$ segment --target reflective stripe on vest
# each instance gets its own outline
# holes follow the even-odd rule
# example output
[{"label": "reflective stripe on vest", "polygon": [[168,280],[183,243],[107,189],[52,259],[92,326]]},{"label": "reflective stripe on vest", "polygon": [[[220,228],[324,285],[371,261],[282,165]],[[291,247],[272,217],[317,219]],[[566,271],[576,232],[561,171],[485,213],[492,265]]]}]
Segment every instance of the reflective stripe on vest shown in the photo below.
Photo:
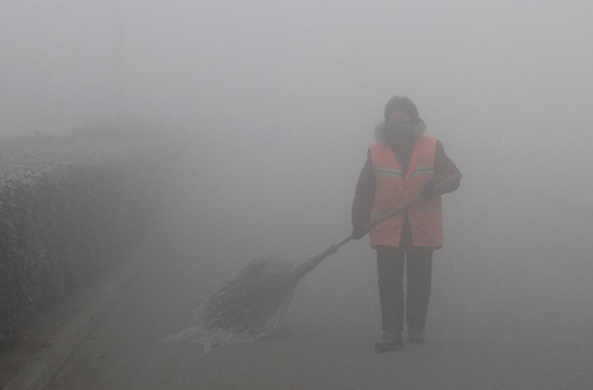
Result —
[{"label": "reflective stripe on vest", "polygon": [[[435,176],[434,165],[436,150],[436,139],[428,136],[420,136],[417,141],[411,156],[407,174],[403,178],[401,165],[397,160],[391,147],[384,143],[374,143],[370,145],[371,159],[376,179],[376,188],[371,217],[371,221],[375,221],[383,215],[399,205],[411,199],[420,192],[424,185]],[[372,247],[383,245],[397,247],[400,243],[406,214],[410,225],[413,245],[421,247],[441,247],[443,243],[442,220],[442,204],[440,196],[427,200],[420,199],[408,207],[405,213],[400,213],[372,229],[370,236]]]}]

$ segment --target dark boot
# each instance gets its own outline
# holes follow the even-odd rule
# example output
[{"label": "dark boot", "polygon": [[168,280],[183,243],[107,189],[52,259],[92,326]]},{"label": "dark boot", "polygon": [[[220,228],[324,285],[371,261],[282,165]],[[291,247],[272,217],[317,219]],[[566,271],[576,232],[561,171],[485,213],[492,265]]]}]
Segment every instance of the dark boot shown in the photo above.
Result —
[{"label": "dark boot", "polygon": [[403,347],[403,342],[402,338],[401,333],[397,332],[384,332],[381,338],[375,345],[375,350],[378,352],[388,352],[398,350]]}]

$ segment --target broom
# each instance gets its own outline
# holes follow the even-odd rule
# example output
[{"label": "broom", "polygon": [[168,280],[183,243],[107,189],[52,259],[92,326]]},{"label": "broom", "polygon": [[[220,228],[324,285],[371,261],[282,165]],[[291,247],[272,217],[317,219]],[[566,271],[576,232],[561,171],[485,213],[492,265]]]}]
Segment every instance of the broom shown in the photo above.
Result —
[{"label": "broom", "polygon": [[[288,262],[264,257],[252,260],[232,279],[220,286],[213,294],[208,297],[196,312],[192,326],[164,340],[168,342],[190,341],[202,344],[207,353],[213,344],[232,345],[243,342],[254,341],[270,334],[274,329],[290,304],[294,290],[302,278],[314,269],[325,259],[335,253],[344,245],[354,239],[351,235],[338,243],[329,247],[320,254],[310,258],[295,266]],[[422,197],[418,195],[398,206],[364,228],[365,235],[378,225],[401,212]],[[460,177],[459,173],[439,183],[437,188]]]}]

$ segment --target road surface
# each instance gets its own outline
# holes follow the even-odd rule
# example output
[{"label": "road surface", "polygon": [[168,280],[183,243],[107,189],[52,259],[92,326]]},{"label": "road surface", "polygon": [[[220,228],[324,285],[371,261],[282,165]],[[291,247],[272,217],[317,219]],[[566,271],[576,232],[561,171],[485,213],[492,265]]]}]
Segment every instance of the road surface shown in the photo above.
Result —
[{"label": "road surface", "polygon": [[[547,271],[527,277],[508,260],[502,260],[496,265],[472,256],[483,251],[469,248],[458,255],[459,247],[447,248],[437,253],[434,266],[434,281],[426,343],[422,345],[406,344],[403,350],[387,354],[376,354],[372,346],[379,335],[378,297],[373,254],[365,240],[351,245],[329,259],[301,283],[286,318],[272,336],[256,343],[213,349],[207,354],[197,345],[164,343],[162,339],[190,325],[191,312],[217,283],[230,276],[247,260],[240,245],[222,245],[211,237],[197,237],[191,218],[179,221],[177,227],[161,237],[162,242],[145,269],[99,323],[51,385],[52,390],[137,389],[219,389],[223,390],[354,389],[513,389],[528,390],[593,389],[593,318],[588,284],[568,287]],[[559,278],[571,276],[565,272]]]}]

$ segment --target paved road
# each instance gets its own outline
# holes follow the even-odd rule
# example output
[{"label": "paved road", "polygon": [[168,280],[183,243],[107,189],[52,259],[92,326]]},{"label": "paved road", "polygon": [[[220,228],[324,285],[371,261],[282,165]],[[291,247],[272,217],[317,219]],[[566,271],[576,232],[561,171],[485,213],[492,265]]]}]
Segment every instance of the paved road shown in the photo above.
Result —
[{"label": "paved road", "polygon": [[590,306],[591,288],[586,284],[567,287],[549,273],[537,273],[530,278],[501,260],[498,265],[474,258],[469,250],[462,256],[452,256],[453,247],[439,252],[434,269],[434,282],[427,343],[421,346],[406,345],[402,351],[380,355],[373,352],[372,346],[378,334],[378,308],[373,255],[364,242],[353,244],[323,264],[300,285],[290,311],[276,333],[261,342],[229,348],[214,348],[207,354],[195,345],[174,345],[163,343],[163,338],[188,326],[192,310],[219,281],[233,274],[246,259],[241,256],[242,248],[218,244],[213,237],[197,237],[191,223],[179,222],[177,229],[163,236],[159,251],[154,253],[149,265],[101,321],[51,386],[53,390],[134,389],[223,389],[227,390],[340,389],[538,389],[593,389],[593,312]]}]

